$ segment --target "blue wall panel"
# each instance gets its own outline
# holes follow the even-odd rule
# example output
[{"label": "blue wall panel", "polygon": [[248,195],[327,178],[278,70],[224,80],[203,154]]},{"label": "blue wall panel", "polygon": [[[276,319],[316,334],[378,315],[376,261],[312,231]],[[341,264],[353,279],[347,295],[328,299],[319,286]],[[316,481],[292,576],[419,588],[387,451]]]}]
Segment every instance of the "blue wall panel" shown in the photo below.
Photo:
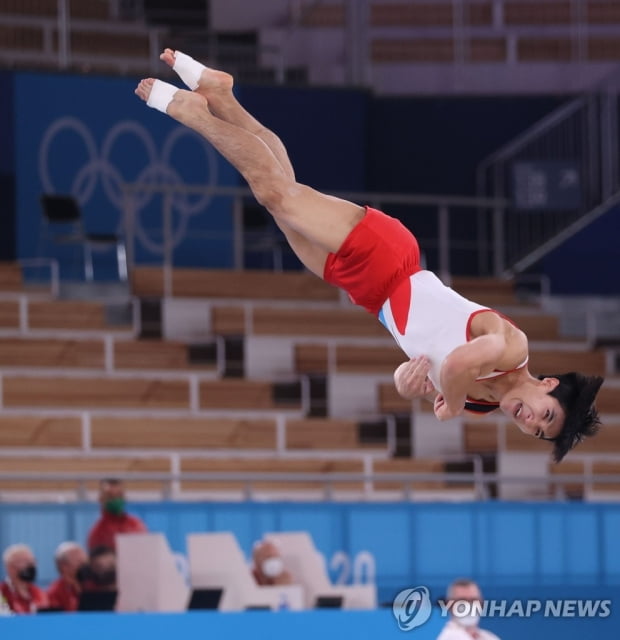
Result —
[{"label": "blue wall panel", "polygon": [[[17,244],[19,258],[53,253],[65,261],[69,274],[75,276],[75,249],[62,251],[54,247],[41,236],[39,195],[43,192],[69,193],[75,195],[82,205],[87,228],[93,231],[106,232],[122,230],[123,201],[121,187],[124,182],[138,181],[148,185],[158,185],[165,182],[177,185],[238,185],[238,175],[202,138],[164,115],[146,107],[133,93],[136,82],[130,79],[21,73],[15,75],[15,133],[18,219]],[[230,198],[177,194],[172,198],[172,224],[176,260],[180,265],[189,263],[205,266],[231,266],[232,219]],[[135,249],[137,262],[162,262],[162,196],[143,191],[134,201],[136,225]]]},{"label": "blue wall panel", "polygon": [[[620,585],[620,547],[616,543],[620,527],[620,506],[615,504],[545,503],[496,503],[463,504],[403,503],[394,504],[340,503],[139,503],[130,505],[130,511],[143,518],[150,530],[165,532],[174,551],[184,553],[186,548],[186,535],[191,532],[232,530],[248,559],[254,542],[269,531],[308,531],[328,562],[344,553],[351,568],[361,552],[370,552],[374,558],[381,601],[388,600],[404,587],[423,584],[441,591],[456,575],[472,576],[491,589],[530,589],[548,585],[583,586]],[[0,504],[0,549],[16,541],[31,544],[40,560],[41,579],[44,584],[55,578],[51,555],[56,545],[65,540],[74,538],[83,541],[98,512],[94,505],[18,505]],[[343,566],[331,568],[332,580],[342,576]]]}]

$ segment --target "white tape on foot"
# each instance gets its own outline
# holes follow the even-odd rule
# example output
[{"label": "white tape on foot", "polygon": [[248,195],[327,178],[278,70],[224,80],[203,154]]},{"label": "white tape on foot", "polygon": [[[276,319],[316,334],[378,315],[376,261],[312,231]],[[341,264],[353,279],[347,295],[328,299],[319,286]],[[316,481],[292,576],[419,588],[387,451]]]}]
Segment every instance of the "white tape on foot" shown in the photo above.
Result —
[{"label": "white tape on foot", "polygon": [[192,90],[196,90],[202,72],[206,67],[191,57],[177,50],[174,55],[175,59],[175,63],[173,69],[179,76],[184,83]]},{"label": "white tape on foot", "polygon": [[160,111],[166,114],[168,105],[169,105],[178,89],[178,87],[159,80],[155,80],[151,92],[147,101],[147,105]]}]

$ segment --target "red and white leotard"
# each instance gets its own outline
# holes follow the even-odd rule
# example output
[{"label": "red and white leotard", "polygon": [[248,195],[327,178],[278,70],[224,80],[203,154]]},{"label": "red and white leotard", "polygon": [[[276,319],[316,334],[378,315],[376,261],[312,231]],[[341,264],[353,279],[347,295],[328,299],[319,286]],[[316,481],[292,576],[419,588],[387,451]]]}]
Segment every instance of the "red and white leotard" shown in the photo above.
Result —
[{"label": "red and white leotard", "polygon": [[[379,319],[390,332],[403,351],[411,358],[424,355],[430,359],[431,367],[428,376],[437,390],[442,392],[440,381],[441,366],[448,354],[471,339],[471,324],[475,315],[482,312],[498,312],[468,300],[449,287],[445,286],[435,274],[429,271],[421,270],[404,279],[393,291],[380,310]],[[479,378],[479,380],[501,376],[508,372],[502,371],[494,371]],[[518,368],[526,365],[527,359]]]}]

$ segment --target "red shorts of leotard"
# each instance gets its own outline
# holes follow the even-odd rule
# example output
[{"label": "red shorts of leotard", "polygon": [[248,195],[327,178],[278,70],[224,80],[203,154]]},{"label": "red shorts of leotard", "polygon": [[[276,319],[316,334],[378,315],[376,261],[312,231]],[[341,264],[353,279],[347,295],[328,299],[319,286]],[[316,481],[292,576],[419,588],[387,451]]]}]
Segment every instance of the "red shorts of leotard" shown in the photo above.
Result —
[{"label": "red shorts of leotard", "polygon": [[324,270],[324,280],[346,291],[353,302],[376,315],[397,285],[404,279],[420,270],[420,251],[416,238],[400,221],[370,207],[366,207],[366,214],[347,236],[337,253],[329,253]]}]

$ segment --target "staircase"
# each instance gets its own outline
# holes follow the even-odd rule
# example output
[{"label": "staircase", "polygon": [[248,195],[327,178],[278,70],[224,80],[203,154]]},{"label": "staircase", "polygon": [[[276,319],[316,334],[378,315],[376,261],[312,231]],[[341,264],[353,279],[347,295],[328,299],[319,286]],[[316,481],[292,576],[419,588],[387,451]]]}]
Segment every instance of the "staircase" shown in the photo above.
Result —
[{"label": "staircase", "polygon": [[511,276],[522,272],[620,202],[620,150],[618,142],[618,93],[620,85],[620,68],[616,70],[587,93],[572,100],[556,110],[485,159],[477,169],[478,194],[507,201],[507,206],[496,223],[495,236],[496,241],[495,274]]}]

